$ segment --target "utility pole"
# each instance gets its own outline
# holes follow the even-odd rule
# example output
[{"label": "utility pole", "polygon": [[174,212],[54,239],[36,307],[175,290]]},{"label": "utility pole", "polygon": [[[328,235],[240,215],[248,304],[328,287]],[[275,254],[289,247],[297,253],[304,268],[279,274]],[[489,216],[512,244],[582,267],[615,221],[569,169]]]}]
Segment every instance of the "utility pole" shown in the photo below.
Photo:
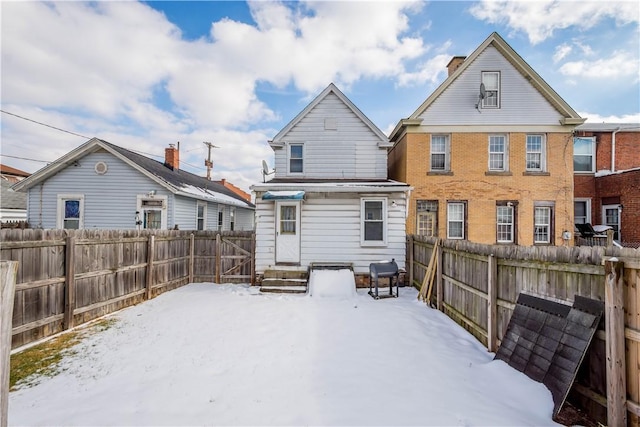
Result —
[{"label": "utility pole", "polygon": [[207,169],[207,174],[206,176],[207,180],[211,180],[211,176],[210,176],[213,165],[211,158],[211,149],[214,148],[220,148],[209,142],[203,142],[208,148],[208,156],[204,163]]}]

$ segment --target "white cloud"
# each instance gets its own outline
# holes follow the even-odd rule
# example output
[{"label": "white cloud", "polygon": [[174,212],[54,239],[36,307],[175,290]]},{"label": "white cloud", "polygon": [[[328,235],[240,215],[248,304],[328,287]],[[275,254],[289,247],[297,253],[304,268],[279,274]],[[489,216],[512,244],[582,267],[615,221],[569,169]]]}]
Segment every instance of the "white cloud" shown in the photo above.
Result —
[{"label": "white cloud", "polygon": [[577,113],[582,117],[587,119],[586,123],[640,123],[640,112],[632,114],[628,114],[620,116],[616,116],[612,115],[608,116],[602,116],[596,113],[581,112]]},{"label": "white cloud", "polygon": [[440,54],[417,66],[418,71],[409,73],[405,73],[399,77],[399,86],[407,86],[424,82],[436,83],[441,80],[440,76],[447,73],[446,65],[448,64],[452,57],[450,54]]},{"label": "white cloud", "polygon": [[589,29],[605,18],[613,18],[618,26],[640,21],[639,6],[637,2],[628,1],[559,1],[555,0],[537,1],[503,1],[483,0],[471,6],[470,11],[473,16],[492,24],[504,24],[516,32],[526,33],[530,42],[535,45],[552,36],[554,31],[574,26],[584,29]]},{"label": "white cloud", "polygon": [[624,51],[616,51],[606,58],[602,58],[592,61],[585,60],[568,62],[564,64],[560,67],[560,71],[563,75],[576,77],[597,78],[611,78],[632,77],[635,83],[638,79],[638,71],[640,68],[640,63],[638,57]]},{"label": "white cloud", "polygon": [[572,47],[569,45],[565,43],[563,43],[563,44],[556,47],[555,52],[553,56],[553,62],[555,63],[560,61],[566,57],[572,51]]}]

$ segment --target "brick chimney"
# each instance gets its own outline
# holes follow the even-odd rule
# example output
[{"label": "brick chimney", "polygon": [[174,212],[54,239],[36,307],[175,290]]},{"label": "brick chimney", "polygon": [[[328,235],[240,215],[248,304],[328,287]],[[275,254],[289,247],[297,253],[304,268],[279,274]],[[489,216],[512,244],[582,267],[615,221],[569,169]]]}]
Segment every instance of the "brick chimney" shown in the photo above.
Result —
[{"label": "brick chimney", "polygon": [[169,144],[169,148],[165,148],[165,166],[173,170],[179,170],[179,141],[176,149],[176,144]]},{"label": "brick chimney", "polygon": [[466,56],[454,56],[447,65],[448,72],[448,76],[451,76],[459,66],[463,63],[466,58]]}]

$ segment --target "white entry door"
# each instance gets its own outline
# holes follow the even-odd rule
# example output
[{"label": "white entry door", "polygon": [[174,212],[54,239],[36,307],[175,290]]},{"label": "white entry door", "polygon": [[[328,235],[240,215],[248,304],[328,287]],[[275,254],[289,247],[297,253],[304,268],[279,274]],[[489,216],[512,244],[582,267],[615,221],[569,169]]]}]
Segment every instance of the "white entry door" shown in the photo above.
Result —
[{"label": "white entry door", "polygon": [[300,263],[300,202],[276,202],[276,222],[275,226],[276,230],[276,263]]},{"label": "white entry door", "polygon": [[620,231],[621,226],[620,221],[620,204],[615,204],[611,205],[602,205],[602,224],[613,227],[614,233],[613,240],[619,241],[621,240]]}]

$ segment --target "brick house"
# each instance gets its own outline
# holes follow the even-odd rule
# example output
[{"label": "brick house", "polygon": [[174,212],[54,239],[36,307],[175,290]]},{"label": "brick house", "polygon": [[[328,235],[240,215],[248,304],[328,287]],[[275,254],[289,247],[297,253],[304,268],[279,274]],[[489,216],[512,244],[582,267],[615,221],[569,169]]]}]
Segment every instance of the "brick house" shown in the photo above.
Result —
[{"label": "brick house", "polygon": [[449,76],[409,118],[400,120],[390,136],[393,145],[388,155],[389,177],[413,186],[406,225],[407,233],[466,240],[488,244],[550,245],[571,244],[570,234],[573,230],[573,157],[572,134],[575,126],[585,121],[496,33],[492,33],[482,44],[467,57],[454,57],[448,65]]},{"label": "brick house", "polygon": [[574,200],[575,222],[611,226],[614,230],[614,239],[625,246],[640,247],[640,123],[634,123],[586,123],[576,127],[574,138]]}]

